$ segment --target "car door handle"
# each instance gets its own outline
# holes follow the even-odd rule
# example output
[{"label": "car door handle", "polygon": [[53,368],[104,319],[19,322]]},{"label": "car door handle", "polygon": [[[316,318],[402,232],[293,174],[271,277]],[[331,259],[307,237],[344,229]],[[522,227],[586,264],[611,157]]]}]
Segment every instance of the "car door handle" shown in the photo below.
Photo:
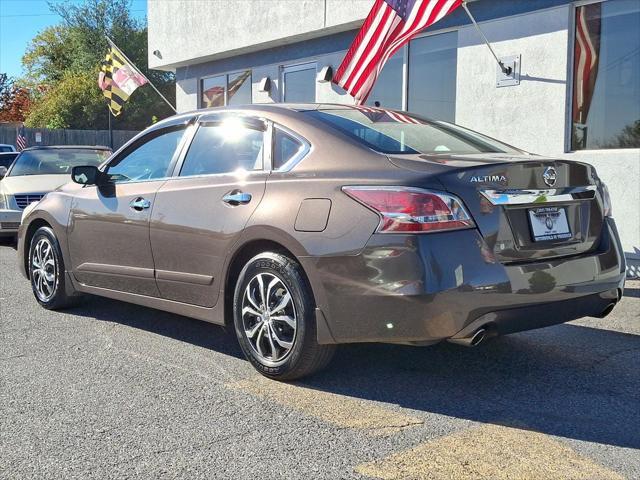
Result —
[{"label": "car door handle", "polygon": [[222,200],[226,203],[234,206],[246,204],[250,202],[252,198],[251,194],[239,191],[235,191],[229,193],[224,196]]},{"label": "car door handle", "polygon": [[145,198],[139,197],[134,200],[130,202],[129,207],[137,211],[142,211],[142,210],[150,208],[151,204],[151,202]]}]

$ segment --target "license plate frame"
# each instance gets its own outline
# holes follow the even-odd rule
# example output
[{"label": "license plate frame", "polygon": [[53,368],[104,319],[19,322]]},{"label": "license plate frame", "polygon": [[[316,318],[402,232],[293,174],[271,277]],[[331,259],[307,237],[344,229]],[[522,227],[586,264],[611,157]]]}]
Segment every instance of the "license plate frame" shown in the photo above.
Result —
[{"label": "license plate frame", "polygon": [[545,207],[530,208],[527,212],[528,213],[530,229],[533,242],[564,241],[572,238],[572,233],[568,221],[566,208],[545,206]]}]

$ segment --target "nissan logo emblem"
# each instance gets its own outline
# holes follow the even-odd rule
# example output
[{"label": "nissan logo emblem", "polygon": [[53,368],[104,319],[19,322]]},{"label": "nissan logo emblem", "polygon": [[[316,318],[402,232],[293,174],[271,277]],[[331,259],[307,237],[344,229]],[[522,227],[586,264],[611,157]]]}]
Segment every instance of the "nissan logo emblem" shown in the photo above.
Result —
[{"label": "nissan logo emblem", "polygon": [[555,186],[557,179],[557,173],[555,168],[553,167],[547,167],[544,171],[543,176],[544,183],[550,187],[551,187]]}]

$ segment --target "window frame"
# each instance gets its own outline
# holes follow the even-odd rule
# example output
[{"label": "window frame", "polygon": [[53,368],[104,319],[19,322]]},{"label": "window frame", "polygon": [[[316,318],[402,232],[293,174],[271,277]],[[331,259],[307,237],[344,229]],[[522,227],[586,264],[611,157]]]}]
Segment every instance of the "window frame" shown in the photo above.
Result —
[{"label": "window frame", "polygon": [[260,122],[264,124],[263,137],[263,164],[262,169],[258,169],[247,171],[247,175],[262,174],[271,172],[271,154],[272,148],[270,121],[264,118],[232,111],[226,111],[213,114],[206,114],[201,116],[194,121],[191,132],[187,135],[188,139],[182,147],[180,155],[177,159],[170,178],[172,180],[235,176],[234,172],[215,173],[207,174],[181,176],[180,173],[183,167],[189,150],[195,138],[197,132],[204,124],[221,122],[226,117],[236,117],[242,119],[248,119],[255,122]]},{"label": "window frame", "polygon": [[[271,144],[271,162],[270,167],[272,172],[283,173],[289,172],[303,160],[312,150],[312,146],[309,141],[296,132],[280,124],[271,122],[272,127]],[[276,169],[272,169],[276,145],[275,137],[277,129],[289,136],[300,142],[301,146],[296,154],[284,164],[280,167]]]},{"label": "window frame", "polygon": [[198,83],[197,88],[198,96],[197,107],[198,109],[221,108],[220,106],[216,107],[207,107],[203,105],[203,80],[219,77],[224,77],[225,81],[224,100],[224,104],[221,106],[229,106],[228,101],[228,95],[229,75],[239,75],[247,71],[251,71],[248,80],[251,86],[251,104],[253,104],[253,68],[247,68],[245,69],[235,70],[202,76],[198,77]]},{"label": "window frame", "polygon": [[187,121],[163,126],[142,134],[141,136],[135,138],[110,157],[103,165],[100,170],[107,175],[109,174],[109,168],[116,165],[130,154],[145,144],[164,134],[175,131],[184,130],[181,139],[173,154],[168,166],[166,176],[157,178],[117,182],[108,181],[108,185],[112,185],[144,183],[171,179],[175,172],[175,167],[181,155],[188,137],[191,126],[191,121]]},{"label": "window frame", "polygon": [[299,71],[310,70],[314,70],[314,98],[313,102],[317,102],[317,70],[318,62],[314,60],[314,61],[294,63],[280,66],[280,103],[286,103],[286,84],[285,77],[287,73],[291,73]]},{"label": "window frame", "polygon": [[574,150],[572,146],[573,122],[573,101],[575,77],[574,67],[576,39],[576,19],[577,9],[583,6],[600,3],[606,3],[608,0],[579,0],[572,3],[569,9],[568,29],[569,39],[567,47],[567,79],[568,85],[566,89],[565,110],[565,128],[564,153],[577,154],[631,153],[636,152],[640,152],[640,147],[636,148],[592,149],[594,148]]}]

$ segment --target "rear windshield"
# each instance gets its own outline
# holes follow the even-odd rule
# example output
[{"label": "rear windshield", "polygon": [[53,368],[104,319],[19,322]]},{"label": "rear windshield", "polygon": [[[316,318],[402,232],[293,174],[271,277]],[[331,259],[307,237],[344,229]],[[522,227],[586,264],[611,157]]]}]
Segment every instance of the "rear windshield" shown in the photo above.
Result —
[{"label": "rear windshield", "polygon": [[523,153],[518,150],[488,137],[446,122],[429,120],[404,113],[365,107],[354,107],[342,110],[310,111],[305,113],[328,124],[370,148],[384,154],[466,154],[489,153]]},{"label": "rear windshield", "polygon": [[0,166],[5,166],[3,167],[9,168],[9,167],[13,161],[18,155],[17,151],[16,153],[4,153],[0,155]]},{"label": "rear windshield", "polygon": [[7,152],[13,152],[14,150],[11,146],[5,145],[0,145],[0,153]]},{"label": "rear windshield", "polygon": [[70,174],[72,166],[85,165],[93,165],[98,166],[107,159],[110,154],[108,150],[86,149],[56,149],[44,150],[38,150],[24,151],[16,159],[9,173],[9,176],[44,175],[45,174]]}]

